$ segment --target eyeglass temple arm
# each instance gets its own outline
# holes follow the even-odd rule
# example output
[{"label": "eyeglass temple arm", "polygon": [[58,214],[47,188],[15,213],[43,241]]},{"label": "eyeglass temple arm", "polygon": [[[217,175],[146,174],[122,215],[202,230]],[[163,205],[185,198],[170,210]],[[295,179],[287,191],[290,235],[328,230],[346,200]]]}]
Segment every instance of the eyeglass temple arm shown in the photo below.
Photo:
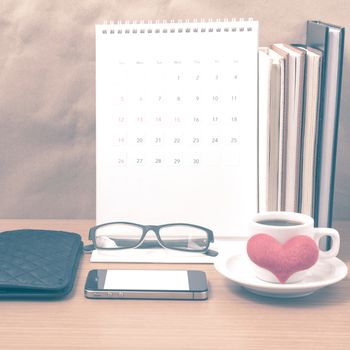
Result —
[{"label": "eyeglass temple arm", "polygon": [[93,244],[88,244],[90,245],[84,245],[83,248],[83,252],[86,253],[92,253],[92,252],[95,248]]},{"label": "eyeglass temple arm", "polygon": [[214,257],[218,255],[219,253],[217,251],[210,249],[208,249],[204,254],[208,255],[209,256]]}]

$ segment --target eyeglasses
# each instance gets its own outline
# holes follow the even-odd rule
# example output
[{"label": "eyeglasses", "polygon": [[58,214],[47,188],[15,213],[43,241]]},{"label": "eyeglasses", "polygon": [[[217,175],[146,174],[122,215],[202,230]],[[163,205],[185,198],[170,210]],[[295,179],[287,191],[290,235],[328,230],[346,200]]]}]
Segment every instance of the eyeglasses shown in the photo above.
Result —
[{"label": "eyeglasses", "polygon": [[[147,226],[129,222],[111,222],[92,227],[89,231],[89,238],[93,243],[93,247],[89,246],[85,247],[88,252],[92,248],[108,250],[115,250],[135,248],[155,248],[159,247],[188,252],[195,252],[204,253],[211,256],[216,256],[217,252],[209,250],[210,243],[214,242],[214,236],[211,230],[197,225],[182,223],[175,223],[156,226],[154,225],[147,225]],[[146,234],[152,230],[158,240],[146,239]]]}]

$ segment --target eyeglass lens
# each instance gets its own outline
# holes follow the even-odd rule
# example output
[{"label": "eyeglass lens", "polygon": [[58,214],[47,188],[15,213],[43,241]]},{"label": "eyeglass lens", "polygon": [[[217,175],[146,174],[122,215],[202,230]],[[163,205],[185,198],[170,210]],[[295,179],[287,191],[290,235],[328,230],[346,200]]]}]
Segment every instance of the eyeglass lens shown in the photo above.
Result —
[{"label": "eyeglass lens", "polygon": [[[208,246],[208,235],[205,230],[195,227],[184,225],[172,225],[159,228],[159,233],[161,244],[165,247],[171,249],[176,249],[190,251],[200,251],[205,250]],[[139,245],[143,232],[142,227],[129,224],[116,223],[97,228],[95,233],[96,241],[96,248],[111,248],[118,249],[133,248]],[[157,241],[152,241],[158,245]],[[147,243],[147,235],[146,237],[146,245]]]},{"label": "eyeglass lens", "polygon": [[167,248],[176,249],[186,250],[190,251],[203,250],[208,247],[208,236],[207,232],[201,229],[195,227],[184,225],[175,225],[173,226],[168,226],[162,227],[159,231],[159,235],[163,243]]},{"label": "eyeglass lens", "polygon": [[118,249],[127,248],[132,248],[136,247],[139,243],[143,232],[142,228],[134,225],[126,224],[111,224],[97,228],[95,233],[96,241],[96,248],[120,248]]}]

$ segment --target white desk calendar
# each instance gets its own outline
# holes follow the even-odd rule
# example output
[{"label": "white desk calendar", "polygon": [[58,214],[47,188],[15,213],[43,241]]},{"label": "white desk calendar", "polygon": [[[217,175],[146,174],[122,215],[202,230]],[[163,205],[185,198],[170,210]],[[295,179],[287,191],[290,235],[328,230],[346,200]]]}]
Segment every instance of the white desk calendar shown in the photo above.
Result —
[{"label": "white desk calendar", "polygon": [[160,224],[176,222],[194,223],[212,229],[216,237],[233,237],[247,234],[246,224],[257,211],[257,74],[258,22],[250,20],[219,21],[130,23],[111,23],[96,26],[96,141],[97,163],[97,224],[113,221],[129,221],[144,224]]}]

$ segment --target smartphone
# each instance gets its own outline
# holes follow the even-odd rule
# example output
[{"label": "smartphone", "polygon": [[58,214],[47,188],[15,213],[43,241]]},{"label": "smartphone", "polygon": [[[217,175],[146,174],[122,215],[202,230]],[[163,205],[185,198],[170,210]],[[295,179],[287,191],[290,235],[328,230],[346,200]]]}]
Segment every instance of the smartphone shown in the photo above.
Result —
[{"label": "smartphone", "polygon": [[176,299],[199,300],[204,300],[208,298],[208,286],[205,272],[196,270],[138,270],[134,269],[124,270],[115,270],[98,269],[89,271],[84,289],[85,297],[90,298],[132,299]]}]

